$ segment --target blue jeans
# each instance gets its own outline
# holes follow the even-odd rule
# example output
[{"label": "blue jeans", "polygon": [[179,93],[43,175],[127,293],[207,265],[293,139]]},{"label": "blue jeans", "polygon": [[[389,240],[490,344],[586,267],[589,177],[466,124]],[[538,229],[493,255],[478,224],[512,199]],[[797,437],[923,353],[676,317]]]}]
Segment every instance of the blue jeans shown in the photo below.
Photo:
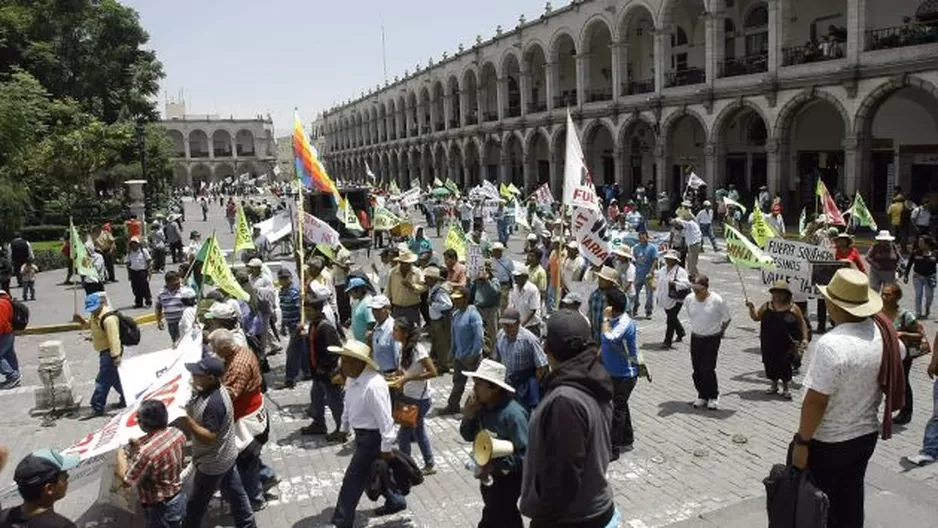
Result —
[{"label": "blue jeans", "polygon": [[6,334],[0,334],[0,373],[4,376],[6,380],[14,380],[20,377],[19,367],[14,345],[15,343],[15,333],[8,333]]},{"label": "blue jeans", "polygon": [[325,417],[325,407],[328,406],[330,410],[337,429],[340,425],[344,408],[344,388],[336,385],[329,380],[324,380],[317,379],[312,382],[310,392],[310,398],[311,402],[307,413],[313,421],[313,425],[319,425],[326,426]]},{"label": "blue jeans", "polygon": [[497,222],[497,233],[499,242],[503,244],[507,244],[510,235],[509,226],[508,222],[504,221]]},{"label": "blue jeans", "polygon": [[419,400],[401,395],[398,400],[407,404],[414,404],[418,405],[418,419],[416,427],[412,428],[401,426],[398,435],[399,450],[410,457],[411,451],[411,443],[415,438],[423,457],[425,465],[430,466],[434,466],[434,459],[432,449],[426,428],[425,417],[431,407],[431,399],[429,398]]},{"label": "blue jeans", "polygon": [[[350,528],[354,525],[355,511],[370,479],[372,463],[380,457],[381,449],[381,438],[379,432],[375,430],[355,429],[355,450],[344,475],[336,507],[331,522],[338,528]],[[385,506],[389,507],[406,506],[406,502],[403,496],[392,492],[385,492]]]},{"label": "blue jeans", "polygon": [[938,459],[938,379],[933,383],[933,413],[925,428],[922,453]]},{"label": "blue jeans", "polygon": [[[709,238],[711,244],[714,251],[718,250],[712,224],[699,224],[703,237]],[[704,246],[702,242],[701,247]]]},{"label": "blue jeans", "polygon": [[545,313],[550,314],[554,311],[555,307],[556,299],[556,287],[552,284],[548,284],[546,295],[546,300]]},{"label": "blue jeans", "polygon": [[166,501],[157,504],[147,505],[143,506],[146,528],[182,528],[186,510],[186,494],[181,490],[176,496]]},{"label": "blue jeans", "polygon": [[646,316],[650,317],[653,311],[654,305],[654,290],[646,284],[646,277],[642,276],[643,277],[636,276],[634,285],[635,287],[635,294],[632,306],[632,314],[634,317],[637,313],[642,290],[644,289],[646,293],[645,298],[645,312]]},{"label": "blue jeans", "polygon": [[220,475],[209,475],[197,470],[193,479],[192,494],[186,505],[186,512],[184,526],[188,528],[200,528],[208,505],[216,490],[220,490],[222,496],[231,508],[231,513],[237,528],[255,528],[256,526],[250,502],[244,489],[236,466],[232,466],[227,472]]},{"label": "blue jeans", "polygon": [[95,382],[95,386],[90,403],[93,410],[97,412],[103,412],[105,408],[108,395],[112,387],[118,392],[121,404],[125,404],[125,400],[121,383],[116,365],[114,363],[109,350],[104,350],[99,353],[99,370]]},{"label": "blue jeans", "polygon": [[261,483],[260,469],[262,464],[258,454],[250,446],[242,451],[237,458],[236,467],[240,477],[244,490],[251,502],[263,502],[264,498],[263,489]]},{"label": "blue jeans", "polygon": [[[925,314],[930,314],[931,307],[933,302],[934,294],[934,287],[930,285],[930,279],[929,277],[913,273],[913,282],[915,294],[915,314],[918,316]],[[923,304],[923,296],[925,301]]]},{"label": "blue jeans", "polygon": [[295,381],[301,373],[305,376],[309,371],[308,340],[297,335],[295,328],[290,331],[290,340],[286,350],[285,381],[290,382]]},{"label": "blue jeans", "polygon": [[23,291],[22,298],[24,301],[30,299],[35,300],[35,283],[34,279],[29,281],[23,281],[22,286]]}]

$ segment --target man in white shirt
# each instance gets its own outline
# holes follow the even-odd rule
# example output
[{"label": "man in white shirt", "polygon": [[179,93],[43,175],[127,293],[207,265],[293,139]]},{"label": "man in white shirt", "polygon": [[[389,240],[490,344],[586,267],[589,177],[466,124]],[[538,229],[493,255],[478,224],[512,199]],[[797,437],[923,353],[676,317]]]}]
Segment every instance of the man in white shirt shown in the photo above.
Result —
[{"label": "man in white shirt", "polygon": [[696,214],[696,220],[699,226],[703,236],[709,237],[714,253],[718,251],[715,235],[713,229],[714,212],[713,212],[711,201],[703,201],[703,208]]},{"label": "man in white shirt", "polygon": [[527,267],[520,263],[515,263],[513,274],[515,284],[508,295],[508,306],[517,309],[520,315],[520,324],[539,338],[541,334],[541,322],[540,318],[541,300],[540,293],[537,287],[528,280],[528,272]]},{"label": "man in white shirt", "polygon": [[[331,522],[338,528],[351,528],[355,523],[355,510],[370,480],[373,463],[380,458],[389,461],[394,458],[393,447],[396,442],[396,436],[388,385],[384,378],[376,372],[378,366],[372,358],[370,348],[361,342],[349,339],[343,347],[331,346],[328,351],[341,355],[341,374],[347,378],[344,411],[342,416],[340,430],[346,433],[355,431],[355,449],[344,476],[337,503]],[[391,491],[385,491],[385,505],[374,510],[377,516],[390,515],[406,509],[405,497]]]},{"label": "man in white shirt", "polygon": [[561,285],[564,293],[574,290],[577,283],[581,281],[586,270],[586,266],[584,258],[579,255],[578,246],[577,242],[571,241],[566,244],[566,257],[562,262],[560,271],[561,277]]},{"label": "man in white shirt", "polygon": [[709,290],[709,278],[702,274],[693,278],[691,286],[694,294],[687,297],[684,304],[690,319],[691,333],[690,347],[694,384],[699,397],[691,404],[696,408],[706,407],[712,410],[718,409],[718,383],[715,370],[719,348],[725,331],[731,320],[729,309],[721,296]]},{"label": "man in white shirt", "polygon": [[676,217],[673,221],[674,225],[682,232],[684,242],[686,249],[686,268],[690,277],[695,277],[698,273],[697,263],[702,249],[702,233],[700,227],[694,219],[684,220]]},{"label": "man in white shirt", "polygon": [[916,230],[916,243],[919,236],[926,234],[928,234],[931,222],[931,211],[929,201],[928,199],[923,199],[922,204],[915,208],[911,214],[911,218]]}]

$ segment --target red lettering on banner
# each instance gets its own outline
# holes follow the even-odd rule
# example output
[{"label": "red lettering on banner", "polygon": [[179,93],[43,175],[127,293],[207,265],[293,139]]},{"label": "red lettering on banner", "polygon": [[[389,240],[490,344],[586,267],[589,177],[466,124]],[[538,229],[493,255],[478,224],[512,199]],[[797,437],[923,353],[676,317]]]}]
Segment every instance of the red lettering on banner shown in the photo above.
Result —
[{"label": "red lettering on banner", "polygon": [[578,211],[575,218],[573,220],[575,230],[577,230],[583,226],[583,225],[589,221],[589,218],[582,213]]},{"label": "red lettering on banner", "polygon": [[75,444],[66,449],[65,452],[79,454],[79,455],[87,452],[96,436],[96,433],[90,433],[81,440]]},{"label": "red lettering on banner", "polygon": [[[176,393],[179,388],[179,383],[183,375],[179,374],[166,384],[155,391],[143,397],[141,401],[152,400],[157,400],[163,402],[166,407],[170,407],[175,400]],[[137,411],[136,409],[129,413],[125,423],[127,427],[135,427],[137,424]]]}]

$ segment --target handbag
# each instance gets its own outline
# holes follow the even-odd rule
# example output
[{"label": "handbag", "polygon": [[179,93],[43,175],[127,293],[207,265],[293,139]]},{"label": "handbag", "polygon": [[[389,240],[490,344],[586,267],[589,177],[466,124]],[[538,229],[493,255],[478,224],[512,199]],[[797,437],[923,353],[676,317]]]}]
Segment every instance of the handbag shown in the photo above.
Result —
[{"label": "handbag", "polygon": [[668,289],[668,294],[669,298],[680,301],[682,301],[690,294],[691,290],[690,288],[678,289],[676,282],[669,282]]},{"label": "handbag", "polygon": [[394,422],[404,427],[415,428],[418,422],[419,410],[417,404],[407,403],[400,401],[396,401],[393,408],[392,415]]}]

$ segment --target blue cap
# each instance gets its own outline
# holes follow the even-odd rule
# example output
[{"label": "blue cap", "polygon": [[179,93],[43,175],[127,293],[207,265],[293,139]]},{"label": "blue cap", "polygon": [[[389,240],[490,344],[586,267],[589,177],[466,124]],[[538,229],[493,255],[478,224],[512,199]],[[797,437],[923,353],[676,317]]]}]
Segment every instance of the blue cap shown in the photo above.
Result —
[{"label": "blue cap", "polygon": [[86,296],[84,309],[86,313],[90,313],[100,308],[106,299],[106,294],[103,292],[96,292]]},{"label": "blue cap", "polygon": [[345,291],[348,292],[357,287],[368,286],[365,280],[359,277],[353,277],[348,281],[347,286]]},{"label": "blue cap", "polygon": [[192,374],[220,377],[224,372],[225,366],[223,360],[214,356],[208,356],[195,363],[186,363],[185,366]]}]

